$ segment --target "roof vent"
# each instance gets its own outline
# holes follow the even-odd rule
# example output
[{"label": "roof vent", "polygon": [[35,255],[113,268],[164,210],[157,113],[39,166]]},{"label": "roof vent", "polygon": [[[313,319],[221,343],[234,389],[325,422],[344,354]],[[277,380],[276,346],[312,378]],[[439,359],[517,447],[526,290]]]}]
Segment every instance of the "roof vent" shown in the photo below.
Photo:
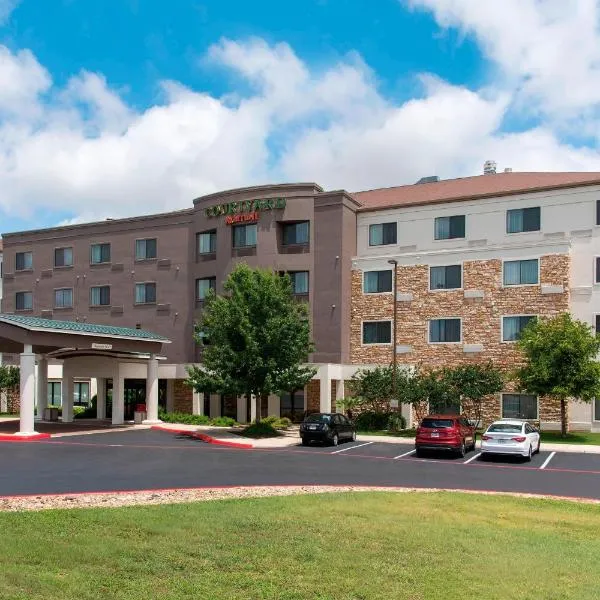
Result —
[{"label": "roof vent", "polygon": [[424,177],[420,179],[415,183],[417,184],[422,184],[438,182],[440,180],[438,176],[434,175],[435,176],[430,176]]},{"label": "roof vent", "polygon": [[513,169],[511,168],[505,168],[504,171],[504,173],[512,173],[513,171]]},{"label": "roof vent", "polygon": [[497,164],[494,160],[488,160],[484,162],[484,167],[483,171],[484,175],[496,174]]}]

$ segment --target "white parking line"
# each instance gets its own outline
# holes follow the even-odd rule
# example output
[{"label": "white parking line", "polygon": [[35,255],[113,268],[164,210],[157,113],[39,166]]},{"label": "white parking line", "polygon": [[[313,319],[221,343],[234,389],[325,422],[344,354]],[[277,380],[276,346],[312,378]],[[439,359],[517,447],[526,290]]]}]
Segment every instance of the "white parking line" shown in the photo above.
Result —
[{"label": "white parking line", "polygon": [[367,442],[362,444],[361,444],[350,447],[345,448],[331,452],[331,454],[335,454],[343,452],[361,447],[372,444],[374,442]]},{"label": "white parking line", "polygon": [[556,452],[551,452],[550,454],[544,462],[540,467],[540,470],[543,470],[547,466],[554,456],[555,456]]},{"label": "white parking line", "polygon": [[473,461],[483,454],[481,452],[476,454],[467,460],[462,463],[463,464],[467,464]]},{"label": "white parking line", "polygon": [[407,456],[411,455],[415,453],[416,453],[416,449],[414,449],[410,451],[397,456],[393,457],[393,461],[394,460]]}]

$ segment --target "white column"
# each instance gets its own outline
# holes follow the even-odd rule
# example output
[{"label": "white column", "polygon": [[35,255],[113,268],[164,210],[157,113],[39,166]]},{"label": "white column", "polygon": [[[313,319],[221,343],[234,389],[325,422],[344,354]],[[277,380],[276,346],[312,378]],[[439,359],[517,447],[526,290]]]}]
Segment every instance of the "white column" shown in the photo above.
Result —
[{"label": "white column", "polygon": [[74,388],[74,378],[71,374],[66,361],[63,363],[62,376],[62,423],[68,423],[73,421]]},{"label": "white column", "polygon": [[96,383],[97,408],[96,419],[105,419],[106,413],[106,378],[97,378]]},{"label": "white column", "polygon": [[152,356],[148,362],[147,368],[146,397],[146,403],[147,419],[143,422],[146,424],[153,424],[162,422],[158,418],[158,360],[156,357]]},{"label": "white column", "polygon": [[193,400],[192,411],[194,415],[203,415],[203,402],[204,394],[193,389]]},{"label": "white column", "polygon": [[27,436],[35,434],[34,422],[35,384],[35,355],[32,351],[32,346],[28,344],[24,344],[24,352],[20,354],[20,430],[17,435]]},{"label": "white column", "polygon": [[340,406],[340,401],[344,400],[345,394],[345,381],[342,379],[337,380],[336,389],[336,396],[335,394],[336,402],[336,412],[340,413],[343,412]]},{"label": "white column", "polygon": [[237,421],[240,423],[247,423],[247,399],[245,395],[243,396],[237,396]]},{"label": "white column", "polygon": [[37,415],[36,419],[39,421],[44,419],[44,414],[47,407],[48,381],[48,359],[43,356],[38,359],[37,376],[36,404],[37,408]]},{"label": "white column", "polygon": [[210,394],[210,417],[212,418],[220,416],[220,394]]},{"label": "white column", "polygon": [[256,420],[257,415],[258,411],[258,402],[260,401],[255,394],[251,395],[250,409],[250,420],[251,422]]},{"label": "white column", "polygon": [[113,376],[112,403],[112,425],[119,425],[124,423],[124,378],[122,374],[119,361],[115,361]]},{"label": "white column", "polygon": [[324,366],[320,371],[319,375],[320,379],[320,412],[328,413],[331,412],[331,379],[329,375],[329,370],[327,366]]}]

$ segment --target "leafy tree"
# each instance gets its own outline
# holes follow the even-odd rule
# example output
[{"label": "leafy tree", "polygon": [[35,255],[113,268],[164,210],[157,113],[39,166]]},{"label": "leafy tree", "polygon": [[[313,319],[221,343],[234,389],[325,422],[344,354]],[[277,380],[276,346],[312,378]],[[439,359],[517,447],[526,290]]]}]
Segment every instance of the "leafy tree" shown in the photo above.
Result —
[{"label": "leafy tree", "polygon": [[[232,271],[224,285],[225,294],[220,297],[211,292],[206,301],[202,317],[195,329],[195,338],[198,343],[210,342],[204,347],[202,367],[191,367],[188,371],[188,383],[198,391],[240,395],[246,395],[249,402],[272,393],[290,392],[302,388],[315,374],[315,369],[303,366],[313,348],[310,331],[307,305],[294,300],[290,276],[281,276],[269,270],[251,268],[242,262]],[[260,420],[260,410],[256,410],[257,420]]]},{"label": "leafy tree", "polygon": [[471,421],[480,424],[482,417],[482,405],[485,398],[503,390],[504,382],[502,374],[491,362],[484,364],[466,364],[451,368],[444,369],[443,377],[446,382],[453,390],[452,396],[462,401],[463,411]]},{"label": "leafy tree", "polygon": [[516,372],[521,389],[531,394],[551,397],[560,401],[561,415],[561,433],[564,438],[567,433],[566,401],[570,398],[576,398],[588,402],[600,394],[600,365],[597,361],[597,356],[600,349],[600,336],[595,335],[589,325],[575,319],[568,313],[563,313],[553,318],[534,320],[528,324],[521,334],[518,344],[526,359],[526,364]]},{"label": "leafy tree", "polygon": [[19,390],[20,383],[20,371],[19,367],[7,365],[0,365],[0,395],[5,395],[7,398]]},{"label": "leafy tree", "polygon": [[392,367],[377,367],[373,369],[362,369],[356,372],[352,377],[349,383],[351,395],[351,399],[346,399],[343,403],[347,409],[349,405],[374,412],[388,412],[390,400],[392,399]]}]

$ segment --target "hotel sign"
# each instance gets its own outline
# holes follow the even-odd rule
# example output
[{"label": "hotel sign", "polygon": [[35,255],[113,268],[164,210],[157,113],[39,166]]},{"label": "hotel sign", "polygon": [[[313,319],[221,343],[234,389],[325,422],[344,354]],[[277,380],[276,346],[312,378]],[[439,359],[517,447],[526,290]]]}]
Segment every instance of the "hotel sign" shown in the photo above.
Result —
[{"label": "hotel sign", "polygon": [[226,224],[253,222],[257,221],[260,212],[286,208],[286,198],[269,198],[263,199],[247,200],[210,206],[205,209],[205,217],[210,217],[226,216]]},{"label": "hotel sign", "polygon": [[91,345],[92,349],[101,350],[112,350],[112,344],[96,343],[92,343]]}]

